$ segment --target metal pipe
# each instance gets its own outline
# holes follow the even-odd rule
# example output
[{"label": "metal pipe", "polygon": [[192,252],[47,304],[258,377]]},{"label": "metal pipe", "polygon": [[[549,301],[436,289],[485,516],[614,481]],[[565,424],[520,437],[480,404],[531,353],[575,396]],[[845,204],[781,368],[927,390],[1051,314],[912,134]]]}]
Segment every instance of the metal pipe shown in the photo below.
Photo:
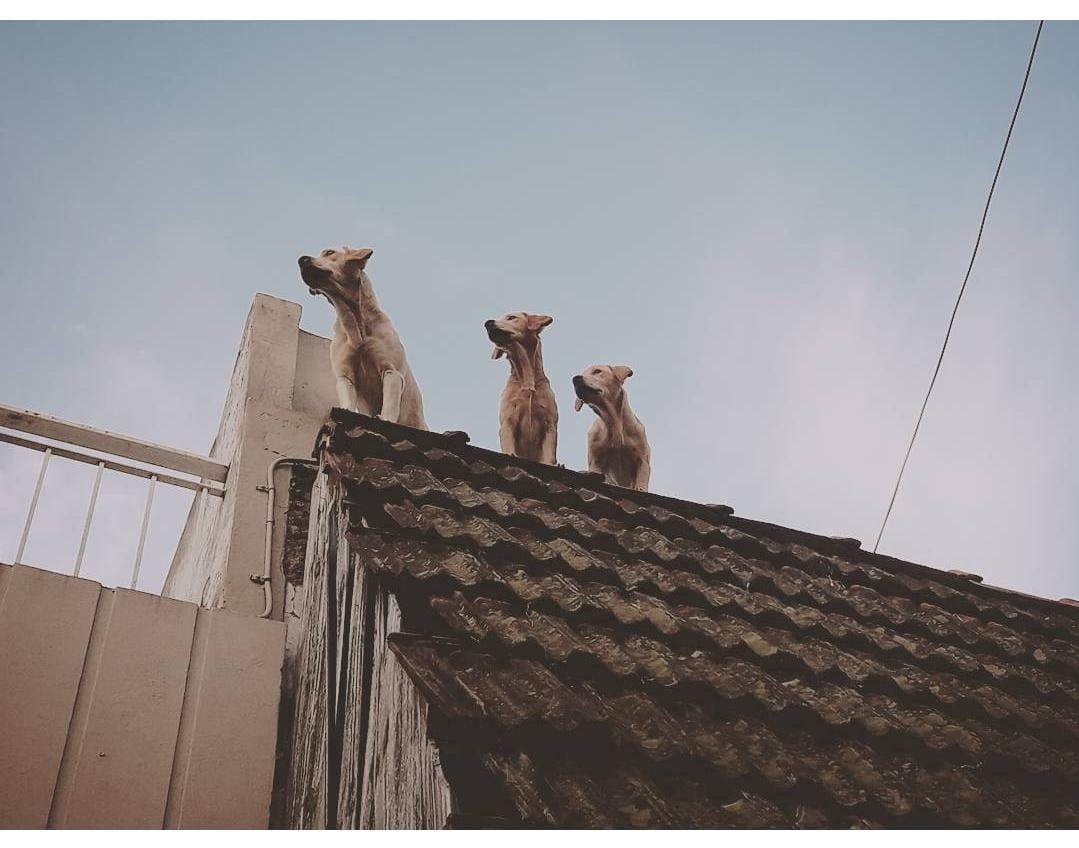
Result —
[{"label": "metal pipe", "polygon": [[74,569],[74,576],[79,576],[87,542],[92,519],[94,512],[102,475],[105,465],[104,461],[98,463],[95,478],[89,503],[79,548]]},{"label": "metal pipe", "polygon": [[261,575],[251,575],[251,581],[262,585],[264,593],[264,609],[260,617],[267,618],[271,615],[273,602],[271,582],[272,558],[272,538],[274,523],[275,495],[274,475],[278,467],[285,465],[318,465],[318,460],[300,457],[279,457],[269,464],[267,471],[267,479],[265,489],[267,496],[267,510],[266,515],[263,568]]},{"label": "metal pipe", "polygon": [[154,490],[157,480],[157,474],[150,476],[150,484],[148,490],[146,503],[144,509],[138,546],[136,556],[135,564],[130,586],[132,590],[136,589],[141,563],[153,500]]},{"label": "metal pipe", "polygon": [[39,473],[16,554],[14,564],[21,564],[31,525],[36,509],[49,461],[52,455],[52,448],[47,448],[44,453]]}]

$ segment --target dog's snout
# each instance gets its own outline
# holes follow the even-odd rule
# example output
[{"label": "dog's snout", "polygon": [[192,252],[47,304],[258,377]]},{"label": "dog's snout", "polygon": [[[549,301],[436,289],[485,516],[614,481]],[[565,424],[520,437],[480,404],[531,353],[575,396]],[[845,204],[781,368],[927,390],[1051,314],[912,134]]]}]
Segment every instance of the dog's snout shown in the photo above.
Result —
[{"label": "dog's snout", "polygon": [[495,326],[495,322],[493,319],[489,319],[484,322],[484,327],[489,330]]},{"label": "dog's snout", "polygon": [[313,260],[312,256],[306,255],[301,255],[298,260],[298,265],[302,268],[310,264]]},{"label": "dog's snout", "polygon": [[584,379],[582,375],[575,375],[572,379],[573,385],[576,387],[580,387],[584,385]]}]

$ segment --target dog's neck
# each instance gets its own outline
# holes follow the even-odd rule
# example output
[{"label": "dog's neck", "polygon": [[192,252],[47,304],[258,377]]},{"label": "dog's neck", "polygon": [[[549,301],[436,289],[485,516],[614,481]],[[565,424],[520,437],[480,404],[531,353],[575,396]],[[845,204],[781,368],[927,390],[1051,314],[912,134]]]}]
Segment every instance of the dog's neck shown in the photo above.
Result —
[{"label": "dog's neck", "polygon": [[541,341],[537,338],[533,341],[525,341],[515,340],[509,343],[504,349],[511,366],[510,382],[519,382],[524,390],[535,391],[537,383],[547,382],[543,366]]},{"label": "dog's neck", "polygon": [[627,430],[636,430],[639,426],[639,422],[631,408],[626,393],[623,391],[618,393],[617,397],[612,401],[603,400],[589,404],[602,422],[611,436],[612,443],[620,447],[624,446]]},{"label": "dog's neck", "polygon": [[339,325],[349,340],[357,343],[363,340],[369,333],[371,326],[383,316],[370,280],[366,274],[361,274],[359,287],[356,293],[346,293],[343,289],[333,293],[325,292],[327,298],[334,307]]}]

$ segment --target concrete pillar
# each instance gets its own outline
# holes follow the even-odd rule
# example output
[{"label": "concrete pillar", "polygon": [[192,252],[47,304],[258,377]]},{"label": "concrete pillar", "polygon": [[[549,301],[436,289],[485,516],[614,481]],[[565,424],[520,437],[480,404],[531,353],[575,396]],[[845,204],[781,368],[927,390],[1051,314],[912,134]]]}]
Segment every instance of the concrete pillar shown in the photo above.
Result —
[{"label": "concrete pillar", "polygon": [[[265,524],[266,472],[271,462],[280,457],[310,457],[319,427],[336,399],[329,359],[329,340],[299,330],[302,307],[295,303],[259,293],[252,304],[237,357],[220,427],[210,455],[230,465],[224,498],[198,498],[191,511],[163,589],[166,596],[249,614],[261,614],[264,604],[262,587],[249,578],[262,570]],[[289,470],[283,469],[278,472],[272,580],[274,602],[272,618],[283,618],[284,581],[280,561]]]}]

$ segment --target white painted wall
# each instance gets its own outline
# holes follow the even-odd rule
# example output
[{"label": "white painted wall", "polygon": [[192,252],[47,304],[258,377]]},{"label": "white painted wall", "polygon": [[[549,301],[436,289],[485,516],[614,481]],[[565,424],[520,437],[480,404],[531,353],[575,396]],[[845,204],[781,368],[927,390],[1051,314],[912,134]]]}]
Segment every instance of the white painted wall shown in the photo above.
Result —
[{"label": "white painted wall", "polygon": [[284,624],[122,589],[108,590],[93,582],[24,566],[0,566],[0,787],[0,828],[265,828],[268,824],[274,769],[284,632]]}]

